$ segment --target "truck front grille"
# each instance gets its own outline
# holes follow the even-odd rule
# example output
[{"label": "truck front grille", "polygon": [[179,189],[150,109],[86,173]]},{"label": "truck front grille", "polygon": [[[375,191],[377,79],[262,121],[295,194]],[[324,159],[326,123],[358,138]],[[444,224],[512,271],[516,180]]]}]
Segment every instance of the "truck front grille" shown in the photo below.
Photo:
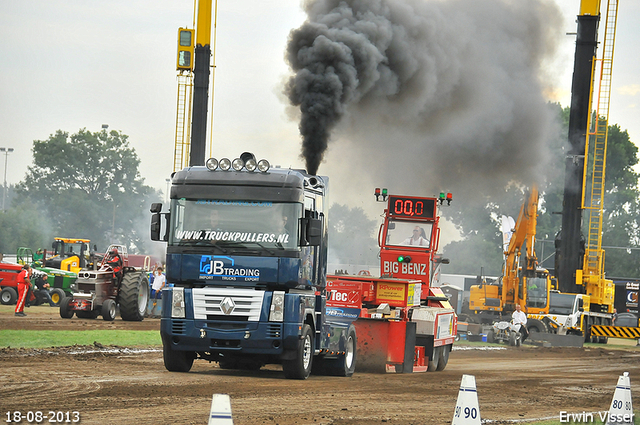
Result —
[{"label": "truck front grille", "polygon": [[217,320],[223,318],[229,321],[244,321],[257,322],[260,318],[264,295],[264,291],[258,291],[251,289],[227,288],[194,288],[192,292],[194,311],[194,319],[209,320]]}]

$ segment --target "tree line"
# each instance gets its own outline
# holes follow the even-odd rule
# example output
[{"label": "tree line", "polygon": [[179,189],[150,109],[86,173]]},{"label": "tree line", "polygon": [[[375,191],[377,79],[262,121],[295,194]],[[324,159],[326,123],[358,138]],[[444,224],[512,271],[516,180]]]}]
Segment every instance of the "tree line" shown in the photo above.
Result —
[{"label": "tree line", "polygon": [[124,244],[133,253],[148,253],[150,248],[148,208],[151,202],[161,202],[162,194],[146,184],[138,171],[140,161],[134,149],[129,145],[128,136],[117,131],[92,132],[82,129],[73,135],[59,129],[46,140],[34,140],[32,148],[33,162],[29,167],[25,178],[15,186],[11,198],[4,214],[0,214],[0,252],[7,254],[15,253],[19,247],[40,248],[50,249],[54,237],[62,237],[90,239],[102,251],[111,243]]}]

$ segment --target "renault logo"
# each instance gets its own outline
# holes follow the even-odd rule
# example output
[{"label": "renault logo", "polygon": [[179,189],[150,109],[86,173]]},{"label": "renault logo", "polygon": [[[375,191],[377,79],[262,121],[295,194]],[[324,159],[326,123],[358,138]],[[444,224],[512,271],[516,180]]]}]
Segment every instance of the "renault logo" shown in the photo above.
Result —
[{"label": "renault logo", "polygon": [[231,297],[224,297],[220,303],[220,307],[222,311],[225,315],[228,315],[232,313],[235,307],[235,304]]}]

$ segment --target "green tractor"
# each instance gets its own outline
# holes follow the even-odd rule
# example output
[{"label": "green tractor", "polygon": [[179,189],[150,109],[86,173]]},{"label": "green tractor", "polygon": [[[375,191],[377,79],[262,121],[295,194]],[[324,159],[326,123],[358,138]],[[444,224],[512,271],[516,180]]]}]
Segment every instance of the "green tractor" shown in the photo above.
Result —
[{"label": "green tractor", "polygon": [[20,247],[17,253],[17,262],[20,264],[31,264],[34,269],[43,272],[47,273],[48,277],[47,281],[52,289],[50,294],[53,302],[58,305],[62,299],[71,295],[78,290],[76,282],[78,276],[77,273],[66,271],[51,267],[44,267],[41,260],[34,261],[34,256],[33,252],[30,248]]}]

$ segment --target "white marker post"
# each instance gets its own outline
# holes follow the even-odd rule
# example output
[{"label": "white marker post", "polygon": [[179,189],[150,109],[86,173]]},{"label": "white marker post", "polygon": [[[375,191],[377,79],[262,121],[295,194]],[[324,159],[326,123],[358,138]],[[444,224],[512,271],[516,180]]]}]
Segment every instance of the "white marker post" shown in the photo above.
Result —
[{"label": "white marker post", "polygon": [[609,412],[608,412],[606,424],[608,425],[629,424],[633,424],[633,415],[632,398],[630,384],[630,378],[628,372],[624,372],[624,374],[620,376],[618,380]]},{"label": "white marker post", "polygon": [[213,394],[212,401],[208,425],[233,425],[233,422],[231,408],[230,399],[229,395],[223,394]]},{"label": "white marker post", "polygon": [[475,376],[471,375],[463,375],[462,378],[457,401],[452,422],[452,425],[480,425],[481,423],[477,393],[476,388]]}]

